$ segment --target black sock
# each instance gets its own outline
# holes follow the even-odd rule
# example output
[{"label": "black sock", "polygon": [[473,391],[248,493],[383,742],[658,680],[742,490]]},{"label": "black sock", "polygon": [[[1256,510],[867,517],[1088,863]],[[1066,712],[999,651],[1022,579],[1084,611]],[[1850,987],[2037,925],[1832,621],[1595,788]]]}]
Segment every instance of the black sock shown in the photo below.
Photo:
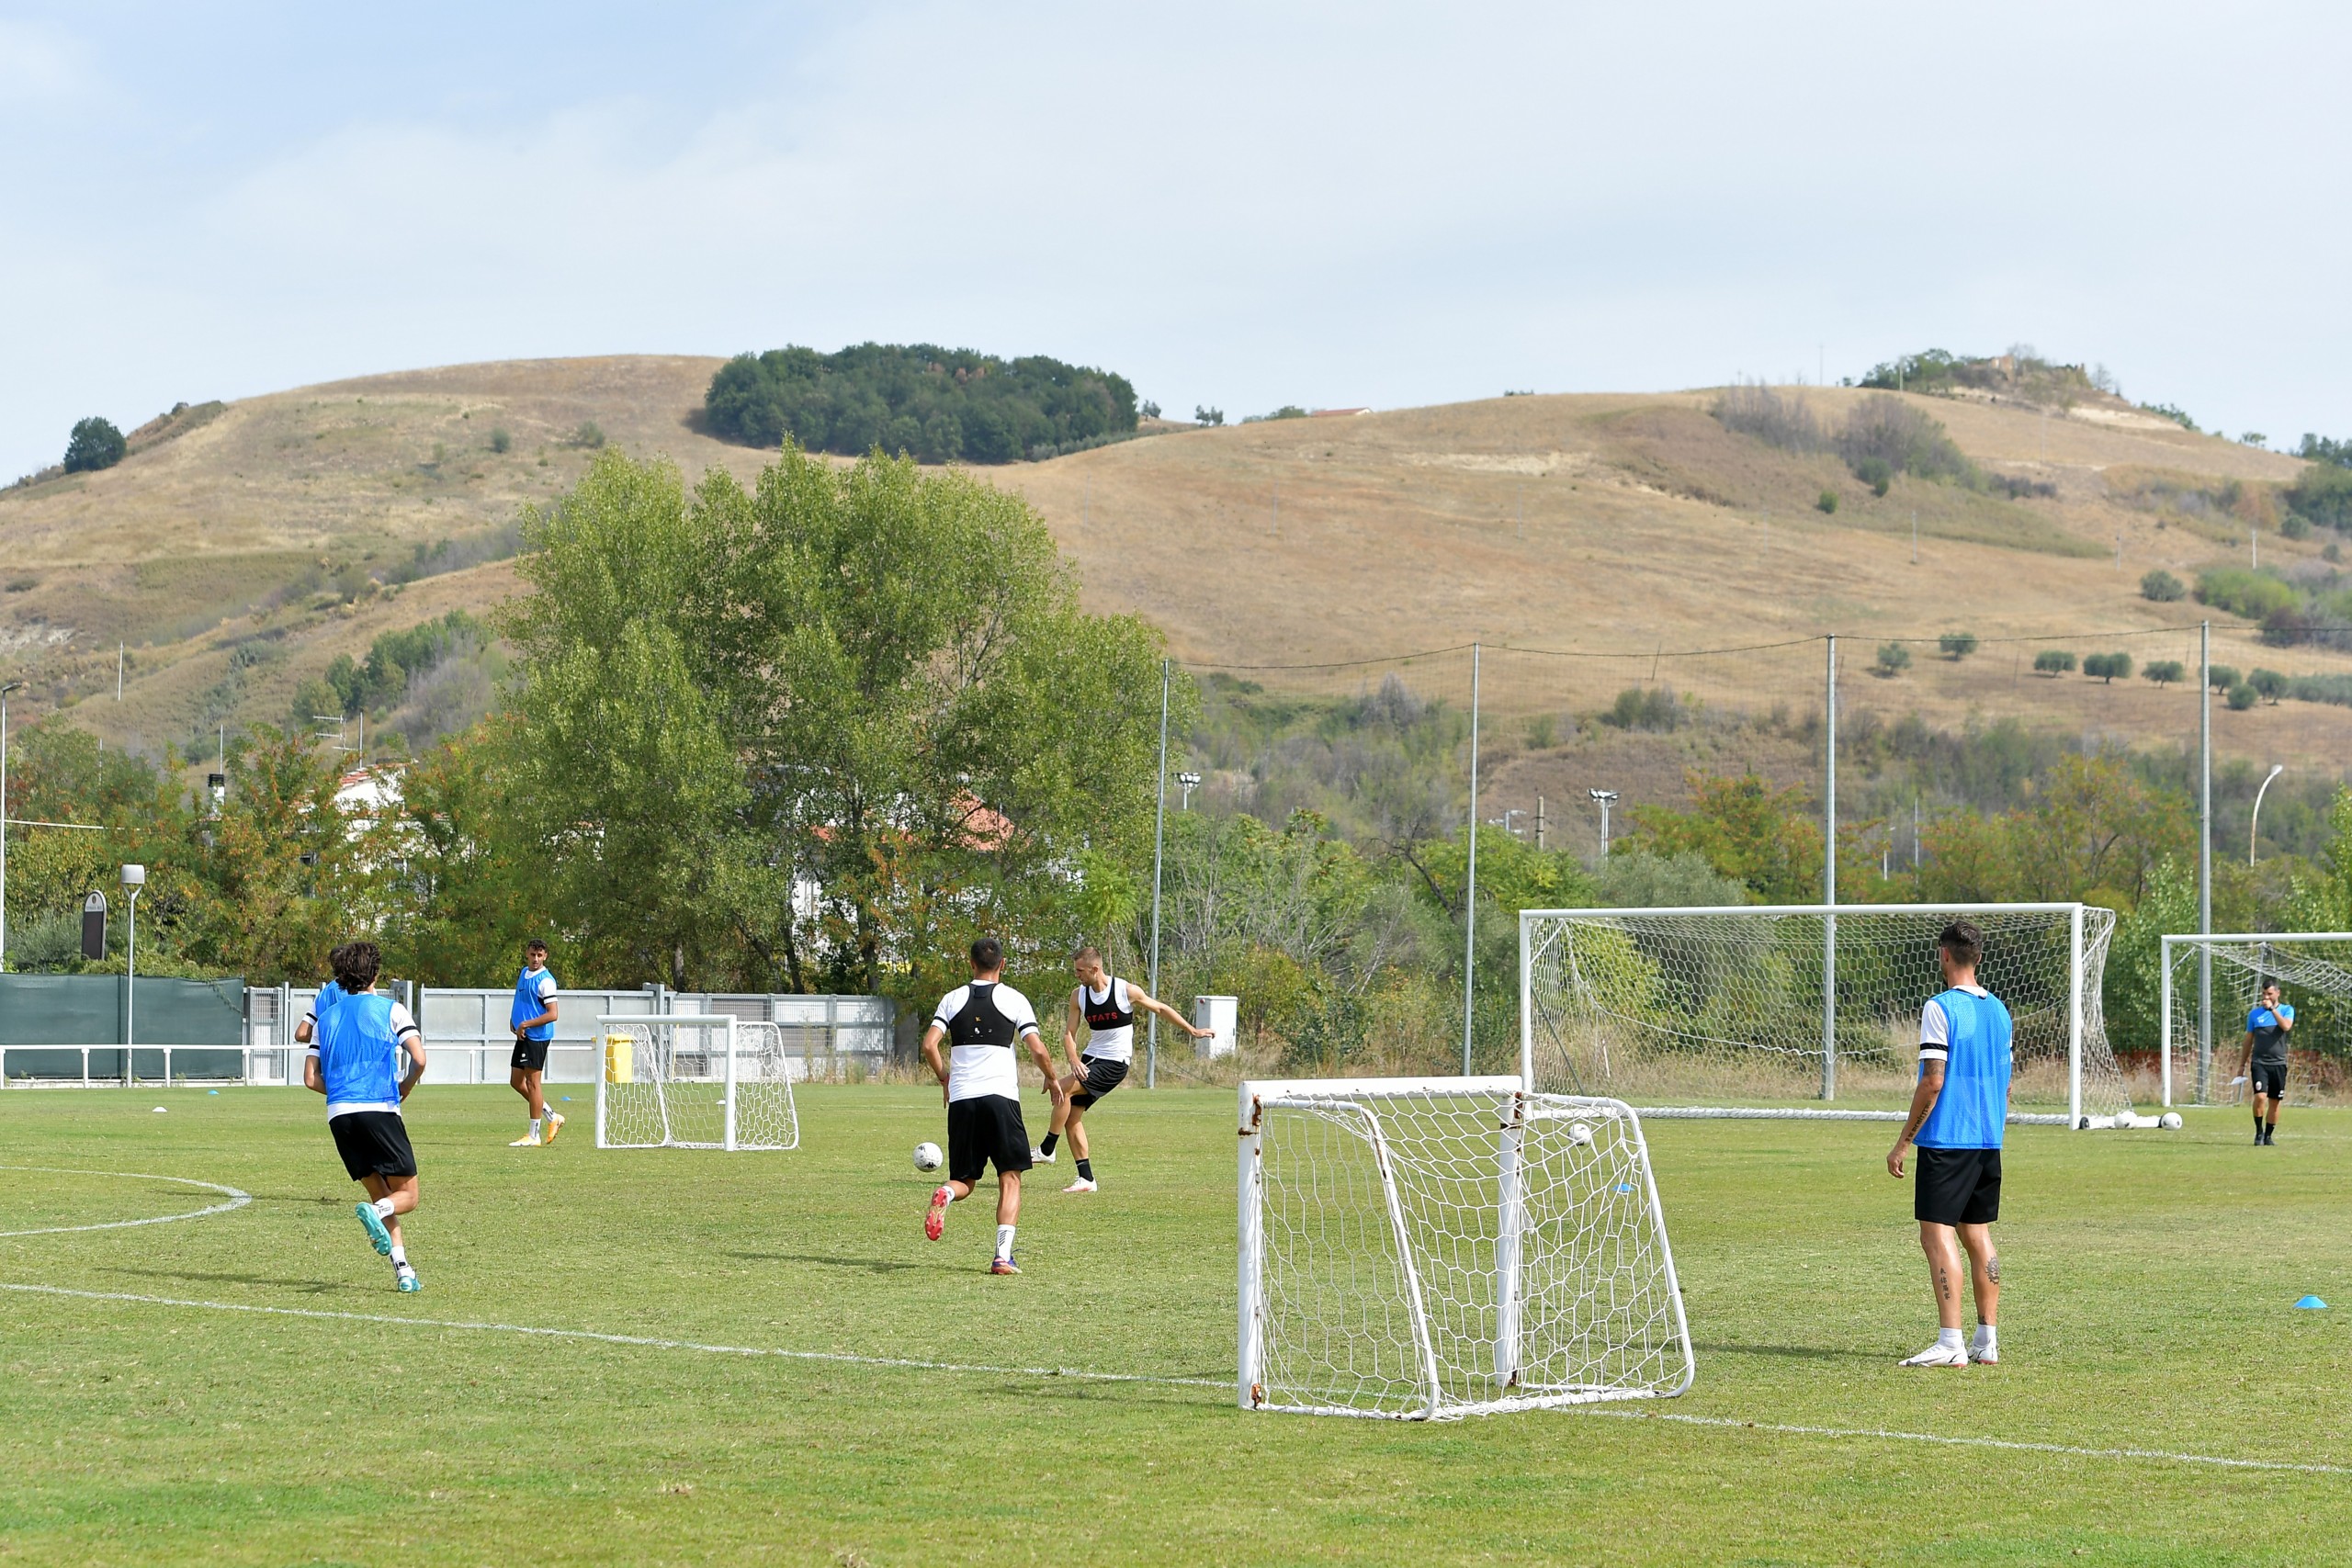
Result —
[{"label": "black sock", "polygon": [[2267,1139],[2275,1134],[2275,1120],[2264,1123],[2264,1134]]},{"label": "black sock", "polygon": [[1090,1158],[1080,1157],[1075,1163],[1075,1168],[1080,1179],[1090,1180],[1093,1179]]},{"label": "black sock", "polygon": [[1049,1133],[1042,1141],[1039,1146],[1041,1155],[1053,1156],[1060,1134]]}]

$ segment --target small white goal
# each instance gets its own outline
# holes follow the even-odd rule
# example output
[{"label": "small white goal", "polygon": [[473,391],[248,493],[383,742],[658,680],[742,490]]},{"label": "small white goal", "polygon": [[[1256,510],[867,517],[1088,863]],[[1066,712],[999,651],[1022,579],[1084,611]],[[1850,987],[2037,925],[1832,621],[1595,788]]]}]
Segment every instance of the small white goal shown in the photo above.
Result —
[{"label": "small white goal", "polygon": [[732,1150],[790,1150],[797,1146],[797,1108],[779,1026],[716,1015],[600,1015],[601,1064],[596,1101],[596,1145],[608,1148],[685,1147]]},{"label": "small white goal", "polygon": [[1674,1264],[1638,1119],[1621,1101],[1523,1092],[1516,1077],[1251,1081],[1239,1086],[1239,1402],[1243,1408],[1412,1419],[1679,1394],[1695,1371]]}]

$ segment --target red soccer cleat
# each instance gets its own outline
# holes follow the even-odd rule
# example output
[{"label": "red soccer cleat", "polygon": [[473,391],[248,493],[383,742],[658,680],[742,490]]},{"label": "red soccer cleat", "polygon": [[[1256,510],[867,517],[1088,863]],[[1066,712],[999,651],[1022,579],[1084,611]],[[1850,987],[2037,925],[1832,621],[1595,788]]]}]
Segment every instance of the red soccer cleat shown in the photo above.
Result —
[{"label": "red soccer cleat", "polygon": [[953,1197],[952,1190],[944,1184],[934,1190],[923,1224],[925,1237],[933,1242],[940,1240],[944,1233],[944,1213]]}]

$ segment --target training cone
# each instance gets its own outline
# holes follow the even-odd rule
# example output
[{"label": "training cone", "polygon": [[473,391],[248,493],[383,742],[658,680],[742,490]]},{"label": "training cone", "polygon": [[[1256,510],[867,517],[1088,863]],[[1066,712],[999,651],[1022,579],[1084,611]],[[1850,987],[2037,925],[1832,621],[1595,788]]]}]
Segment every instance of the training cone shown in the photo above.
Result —
[{"label": "training cone", "polygon": [[2315,1295],[2307,1294],[2294,1303],[2295,1308],[2309,1310],[2324,1310],[2329,1303]]}]

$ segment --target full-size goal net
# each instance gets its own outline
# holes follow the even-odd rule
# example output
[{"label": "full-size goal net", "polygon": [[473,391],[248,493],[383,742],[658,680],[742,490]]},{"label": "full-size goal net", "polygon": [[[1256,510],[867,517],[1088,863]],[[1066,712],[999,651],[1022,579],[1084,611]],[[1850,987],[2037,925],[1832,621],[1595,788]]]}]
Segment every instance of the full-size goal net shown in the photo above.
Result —
[{"label": "full-size goal net", "polygon": [[2346,1064],[2352,1062],[2352,932],[2169,934],[2161,938],[2163,1039],[2160,1046],[2165,1104],[2236,1104],[2245,1100],[2247,1085],[2241,1068],[2248,1021],[2265,985],[2276,983],[2295,1015],[2290,1039],[2288,1095],[2303,1101],[2341,1100],[2347,1094]]},{"label": "full-size goal net", "polygon": [[1525,1093],[1516,1077],[1255,1081],[1240,1085],[1238,1402],[1246,1408],[1395,1418],[1448,1418],[1505,1410],[1680,1394],[1695,1370],[1668,1239],[1637,1117],[1619,1100]]},{"label": "full-size goal net", "polygon": [[789,1150],[797,1145],[797,1109],[779,1026],[715,1015],[605,1015],[598,1019],[604,1058],[597,1087],[597,1146],[625,1148],[669,1146],[733,1150]]},{"label": "full-size goal net", "polygon": [[1979,981],[2007,1006],[2013,1019],[2013,1119],[2082,1126],[2132,1125],[2127,1088],[2107,1038],[2099,997],[2115,915],[2101,907],[2055,903],[1990,905],[1864,905],[1532,910],[1521,914],[1521,1063],[1529,1086],[1544,1091],[1611,1096],[1641,1106],[1643,1114],[1900,1118],[1916,1081],[1921,1006],[1943,988],[1936,939],[1952,919],[1971,919],[1985,934]]}]

